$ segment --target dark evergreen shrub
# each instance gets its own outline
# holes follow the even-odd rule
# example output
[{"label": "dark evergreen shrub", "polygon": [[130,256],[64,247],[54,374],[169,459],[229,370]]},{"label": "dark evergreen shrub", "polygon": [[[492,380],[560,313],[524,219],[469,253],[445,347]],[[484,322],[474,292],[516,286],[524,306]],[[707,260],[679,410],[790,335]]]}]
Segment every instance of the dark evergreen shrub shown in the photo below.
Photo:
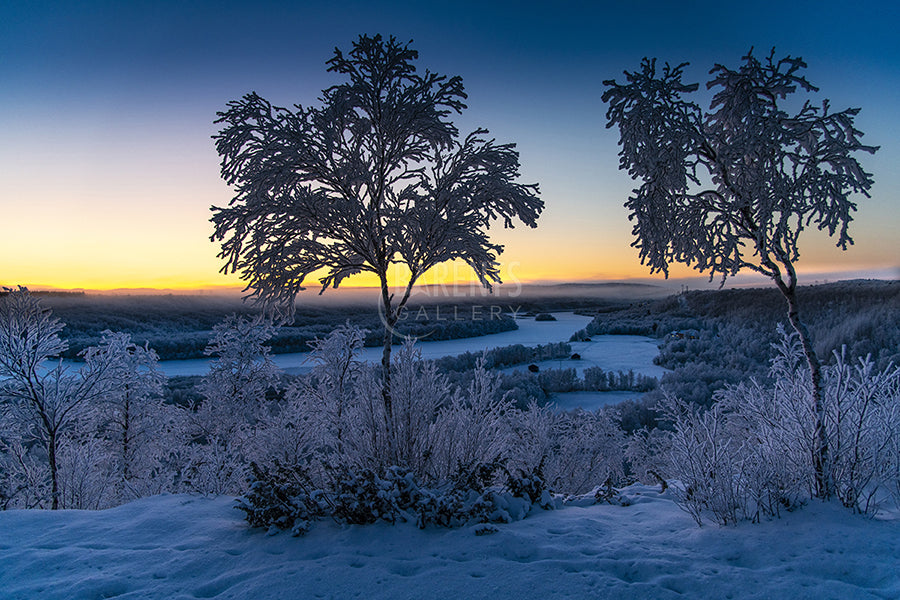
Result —
[{"label": "dark evergreen shrub", "polygon": [[[539,469],[534,473],[509,474],[498,459],[491,463],[460,466],[456,475],[440,486],[431,488],[420,485],[413,472],[406,467],[392,466],[380,474],[370,469],[357,470],[344,466],[331,470],[331,482],[328,490],[314,490],[307,472],[303,467],[278,465],[266,470],[253,464],[249,493],[238,500],[237,507],[246,513],[246,519],[252,527],[268,527],[270,531],[285,530],[297,536],[306,533],[314,521],[327,516],[338,522],[352,524],[369,524],[379,521],[395,522],[413,520],[420,529],[432,525],[443,527],[458,527],[473,523],[500,523],[523,519],[535,504],[543,508],[552,508],[552,500]],[[497,485],[499,473],[505,474],[505,484]]]}]

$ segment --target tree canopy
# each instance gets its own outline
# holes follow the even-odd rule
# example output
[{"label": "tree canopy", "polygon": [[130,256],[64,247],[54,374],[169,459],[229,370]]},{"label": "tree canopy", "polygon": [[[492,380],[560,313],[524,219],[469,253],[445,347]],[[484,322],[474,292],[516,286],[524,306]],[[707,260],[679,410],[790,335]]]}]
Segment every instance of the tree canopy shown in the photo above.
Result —
[{"label": "tree canopy", "polygon": [[761,62],[750,52],[736,71],[719,64],[713,66],[707,88],[714,91],[709,112],[686,98],[700,86],[681,82],[686,63],[657,70],[655,59],[644,59],[638,72],[625,72],[625,84],[605,80],[608,126],[620,128],[620,167],[641,183],[626,203],[642,261],[654,271],[667,274],[671,262],[681,262],[724,278],[745,268],[791,284],[797,283],[793,265],[799,257],[798,237],[810,224],[829,233],[842,249],[853,243],[847,229],[856,207],[852,194],[867,195],[874,181],[853,155],[856,151],[874,152],[877,148],[863,145],[853,123],[857,107],[833,113],[827,100],[816,106],[807,98],[793,115],[786,110],[792,93],[819,91],[799,73],[807,66],[800,58],[788,57],[776,60],[773,52]]},{"label": "tree canopy", "polygon": [[448,116],[466,109],[462,78],[415,71],[416,51],[392,38],[361,36],[347,54],[336,48],[327,70],[347,77],[347,82],[323,90],[319,107],[277,108],[254,92],[228,104],[227,110],[218,114],[222,129],[215,137],[223,179],[237,191],[228,208],[213,207],[214,241],[220,241],[225,271],[239,272],[256,298],[266,303],[290,307],[309,275],[322,269],[321,292],[358,272],[373,272],[386,289],[388,269],[396,263],[409,268],[408,290],[425,271],[442,262],[458,259],[468,264],[485,287],[500,281],[497,259],[503,248],[488,239],[487,231],[493,220],[511,228],[515,219],[533,228],[543,207],[534,184],[518,184],[519,160],[513,144],[498,144],[481,128],[462,138]]}]

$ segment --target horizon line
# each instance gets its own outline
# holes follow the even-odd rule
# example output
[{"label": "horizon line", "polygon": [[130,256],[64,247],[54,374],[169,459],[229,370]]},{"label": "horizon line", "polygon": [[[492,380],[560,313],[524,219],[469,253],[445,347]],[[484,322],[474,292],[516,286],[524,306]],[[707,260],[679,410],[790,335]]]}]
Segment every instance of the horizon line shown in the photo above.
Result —
[{"label": "horizon line", "polygon": [[[246,286],[230,284],[209,284],[197,286],[154,287],[150,286],[128,287],[123,286],[96,288],[88,287],[64,287],[47,284],[21,284],[1,283],[0,289],[15,289],[21,285],[31,291],[42,292],[81,293],[95,295],[191,295],[241,294],[247,290]],[[699,273],[693,276],[664,278],[651,276],[620,278],[538,279],[494,284],[493,288],[532,287],[557,287],[567,285],[637,285],[661,288],[672,287],[676,288],[691,285],[707,288],[712,287],[719,288],[720,277],[712,277]],[[812,271],[800,273],[806,281],[801,285],[859,279],[900,280],[900,266],[876,269],[851,269],[840,271]],[[414,286],[414,290],[469,287],[481,294],[488,294],[487,289],[477,280],[464,280],[447,283],[421,283]],[[724,287],[740,287],[765,285],[772,279],[755,273],[742,273],[726,279]],[[342,290],[357,292],[380,290],[380,286],[364,285],[342,285],[339,289],[329,288],[331,294],[338,293]],[[324,295],[319,285],[307,285],[302,293],[306,297]],[[392,290],[401,289],[405,286],[390,286]]]}]

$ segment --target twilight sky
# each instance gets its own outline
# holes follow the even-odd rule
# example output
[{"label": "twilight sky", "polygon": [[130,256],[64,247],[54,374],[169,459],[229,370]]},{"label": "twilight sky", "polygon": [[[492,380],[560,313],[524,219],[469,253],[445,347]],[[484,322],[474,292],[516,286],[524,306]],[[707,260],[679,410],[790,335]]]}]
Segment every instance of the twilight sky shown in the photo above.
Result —
[{"label": "twilight sky", "polygon": [[[217,246],[210,242],[209,205],[226,205],[232,194],[220,178],[213,141],[215,112],[251,90],[278,105],[314,104],[322,89],[340,80],[324,70],[335,46],[347,49],[359,33],[395,35],[419,50],[419,69],[463,77],[470,108],[453,119],[463,134],[482,125],[499,141],[518,144],[524,182],[539,182],[546,207],[537,229],[494,230],[493,239],[506,245],[501,272],[505,281],[534,281],[645,278],[649,271],[638,263],[623,203],[633,185],[617,167],[617,132],[606,129],[602,81],[636,68],[644,55],[675,63],[690,61],[687,80],[703,82],[715,61],[734,67],[752,45],[760,56],[774,46],[778,54],[800,55],[809,63],[806,76],[836,108],[862,107],[856,123],[868,144],[881,146],[880,153],[859,158],[876,179],[871,199],[861,198],[851,232],[857,244],[842,253],[826,237],[808,232],[801,239],[800,269],[809,281],[834,272],[900,277],[900,43],[900,6],[895,2],[554,2],[365,2],[93,1],[69,2],[6,0],[0,12],[0,284],[101,289],[124,287],[189,288],[237,284],[238,279],[218,274]],[[425,281],[468,276],[450,266]],[[356,277],[348,285],[373,283]],[[673,277],[693,274],[679,267]]]}]

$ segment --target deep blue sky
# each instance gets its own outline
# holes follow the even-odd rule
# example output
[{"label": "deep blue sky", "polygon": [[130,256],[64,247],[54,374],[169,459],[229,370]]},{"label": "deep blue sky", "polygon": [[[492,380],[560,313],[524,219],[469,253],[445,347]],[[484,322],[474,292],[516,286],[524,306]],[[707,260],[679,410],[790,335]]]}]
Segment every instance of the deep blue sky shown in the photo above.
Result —
[{"label": "deep blue sky", "polygon": [[[642,56],[692,64],[688,78],[700,82],[715,61],[734,66],[752,45],[756,52],[801,55],[809,64],[807,76],[837,108],[862,106],[857,124],[882,151],[862,162],[877,178],[872,200],[862,199],[855,227],[857,246],[844,255],[810,235],[800,266],[813,271],[897,267],[900,248],[897,243],[900,151],[900,37],[893,30],[900,22],[898,3],[792,2],[620,2],[614,3],[445,2],[255,3],[232,2],[5,2],[0,9],[0,205],[12,233],[0,245],[0,282],[102,287],[101,279],[127,286],[202,285],[218,282],[215,249],[209,242],[208,205],[226,203],[230,193],[220,181],[212,141],[214,113],[251,89],[278,104],[314,103],[321,89],[335,82],[323,65],[336,45],[346,49],[360,33],[380,33],[414,41],[423,68],[464,78],[470,109],[455,120],[463,132],[485,125],[500,140],[519,144],[524,180],[540,182],[547,209],[537,230],[497,234],[507,246],[506,260],[520,264],[510,275],[531,279],[646,276],[636,257],[622,203],[632,185],[617,169],[615,133],[605,129],[602,81],[637,67]],[[41,270],[53,261],[57,271]]]}]

